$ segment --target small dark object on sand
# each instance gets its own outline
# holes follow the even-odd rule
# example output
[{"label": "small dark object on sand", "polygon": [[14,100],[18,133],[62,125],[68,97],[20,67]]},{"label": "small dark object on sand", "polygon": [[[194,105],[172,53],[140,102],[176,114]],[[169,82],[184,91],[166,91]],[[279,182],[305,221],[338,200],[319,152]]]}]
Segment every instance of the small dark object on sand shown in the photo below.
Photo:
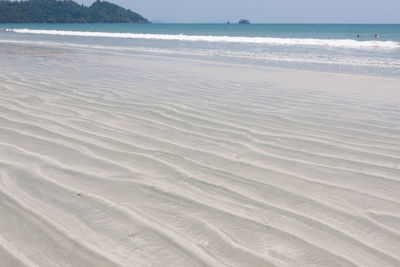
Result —
[{"label": "small dark object on sand", "polygon": [[80,197],[81,195],[81,193],[77,193],[76,196]]}]

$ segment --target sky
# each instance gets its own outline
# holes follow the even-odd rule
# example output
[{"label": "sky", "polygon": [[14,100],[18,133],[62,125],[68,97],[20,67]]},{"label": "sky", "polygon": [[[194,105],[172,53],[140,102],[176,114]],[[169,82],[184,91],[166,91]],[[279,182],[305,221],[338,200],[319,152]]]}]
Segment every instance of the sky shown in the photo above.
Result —
[{"label": "sky", "polygon": [[[175,22],[179,23],[186,22],[203,23],[228,22],[226,21],[236,22],[242,18],[248,19],[254,23],[400,23],[400,0],[108,0],[138,13],[154,22]],[[78,2],[90,5],[95,0],[78,0]]]}]

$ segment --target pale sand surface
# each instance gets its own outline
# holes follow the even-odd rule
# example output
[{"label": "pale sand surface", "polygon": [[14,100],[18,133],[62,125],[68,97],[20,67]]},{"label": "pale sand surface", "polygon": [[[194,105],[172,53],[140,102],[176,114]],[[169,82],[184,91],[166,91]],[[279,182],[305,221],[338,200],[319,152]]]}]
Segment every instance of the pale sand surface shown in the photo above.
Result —
[{"label": "pale sand surface", "polygon": [[23,46],[9,47],[2,45],[0,68],[0,266],[352,266],[400,266],[400,79],[395,79],[243,66],[184,59],[127,55]]}]

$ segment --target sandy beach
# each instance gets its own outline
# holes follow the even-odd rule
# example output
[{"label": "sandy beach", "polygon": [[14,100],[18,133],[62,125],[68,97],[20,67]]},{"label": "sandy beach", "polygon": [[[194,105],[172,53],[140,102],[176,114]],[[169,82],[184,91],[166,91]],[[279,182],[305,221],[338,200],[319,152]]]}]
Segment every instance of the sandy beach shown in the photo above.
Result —
[{"label": "sandy beach", "polygon": [[294,70],[157,56],[141,56],[105,51],[0,43],[0,266],[400,266],[400,79],[386,77]]}]

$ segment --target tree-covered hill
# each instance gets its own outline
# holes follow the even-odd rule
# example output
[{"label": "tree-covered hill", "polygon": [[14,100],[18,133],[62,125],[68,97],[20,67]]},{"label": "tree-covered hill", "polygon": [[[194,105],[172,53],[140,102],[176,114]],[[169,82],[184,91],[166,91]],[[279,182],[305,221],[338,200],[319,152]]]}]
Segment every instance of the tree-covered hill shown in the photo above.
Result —
[{"label": "tree-covered hill", "polygon": [[125,9],[107,1],[100,1],[98,0],[89,7],[79,4],[71,0],[42,0],[12,1],[4,1],[0,0],[0,23],[149,23],[149,21],[140,15],[127,9]]}]

